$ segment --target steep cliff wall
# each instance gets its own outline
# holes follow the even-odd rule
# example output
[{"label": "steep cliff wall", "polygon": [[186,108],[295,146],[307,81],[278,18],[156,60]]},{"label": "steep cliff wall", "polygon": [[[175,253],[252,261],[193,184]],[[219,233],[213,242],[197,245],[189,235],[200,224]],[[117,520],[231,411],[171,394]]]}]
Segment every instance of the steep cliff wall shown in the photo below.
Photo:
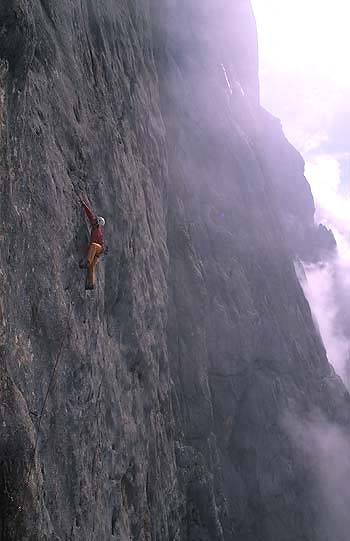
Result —
[{"label": "steep cliff wall", "polygon": [[[172,429],[166,344],[167,274],[168,260],[165,219],[167,176],[164,130],[160,112],[147,3],[79,2],[11,2],[2,12],[1,120],[2,161],[1,174],[1,298],[4,329],[2,335],[2,380],[9,390],[9,405],[16,415],[4,410],[6,425],[1,425],[4,486],[2,497],[5,511],[1,513],[4,539],[111,539],[141,539],[173,537],[167,519],[175,505],[176,492],[169,489],[176,484]],[[81,229],[83,222],[76,194],[85,191],[95,210],[105,214],[110,255],[98,267],[98,288],[91,294],[84,292],[84,275],[78,266],[84,239]],[[32,459],[39,417],[50,381],[51,387],[42,417],[35,464]],[[13,477],[17,484],[7,488]]]},{"label": "steep cliff wall", "polygon": [[[309,186],[304,179],[303,160],[284,138],[279,123],[258,107],[248,90],[256,85],[254,72],[251,79],[234,78],[225,66],[232,50],[239,48],[239,42],[226,41],[225,56],[212,35],[210,24],[198,30],[199,38],[206,36],[206,43],[196,47],[198,33],[193,33],[191,44],[184,37],[193,20],[185,15],[179,24],[177,47],[168,44],[168,73],[164,82],[164,113],[169,153],[170,195],[168,236],[171,303],[168,342],[171,368],[176,390],[177,417],[185,441],[178,451],[178,466],[183,469],[182,486],[187,495],[187,520],[183,538],[206,539],[323,539],[320,525],[321,503],[317,499],[307,462],[299,457],[286,426],[288,415],[302,417],[317,408],[333,419],[340,415],[339,407],[345,392],[330,370],[323,347],[315,332],[309,309],[294,273],[293,256],[308,249],[310,258],[317,252],[317,230],[313,223],[314,206]],[[230,15],[239,19],[243,28],[254,28],[248,3],[236,3]],[[241,61],[256,65],[254,45],[249,58]],[[203,19],[201,8],[197,4],[196,17]],[[198,48],[202,51],[199,58],[191,53]]]},{"label": "steep cliff wall", "polygon": [[[286,214],[300,226],[298,239],[314,230],[312,197],[304,178],[302,162],[258,104],[257,48],[254,19],[249,2],[164,2],[41,0],[9,0],[0,10],[1,268],[1,351],[0,494],[2,539],[15,540],[259,540],[330,539],[319,517],[325,510],[304,452],[291,437],[291,421],[319,409],[327,419],[346,425],[348,395],[331,370],[294,271],[293,258],[299,249],[283,212],[283,200],[290,202]],[[84,292],[84,277],[78,265],[84,240],[84,226],[77,195],[85,191],[95,209],[105,216],[109,255],[98,266],[98,287],[92,292]]]}]

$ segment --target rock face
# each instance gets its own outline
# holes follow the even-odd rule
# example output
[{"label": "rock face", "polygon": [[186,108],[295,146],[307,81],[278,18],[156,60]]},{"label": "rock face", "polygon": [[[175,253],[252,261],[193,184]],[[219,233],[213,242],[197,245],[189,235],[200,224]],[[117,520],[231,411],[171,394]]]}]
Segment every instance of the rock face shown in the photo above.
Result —
[{"label": "rock face", "polygon": [[[0,180],[1,184],[0,323],[0,472],[1,538],[5,540],[198,540],[283,541],[333,539],[322,518],[330,511],[317,490],[316,470],[293,426],[316,410],[346,431],[350,397],[331,369],[294,270],[293,258],[306,250],[314,232],[312,195],[303,175],[303,161],[284,138],[281,128],[259,105],[255,24],[249,1],[230,2],[102,0],[77,3],[70,0],[9,0],[0,9]],[[86,192],[96,212],[104,214],[109,255],[98,264],[98,287],[92,292],[84,292],[84,276],[78,266],[84,240],[84,224],[77,195]]]}]

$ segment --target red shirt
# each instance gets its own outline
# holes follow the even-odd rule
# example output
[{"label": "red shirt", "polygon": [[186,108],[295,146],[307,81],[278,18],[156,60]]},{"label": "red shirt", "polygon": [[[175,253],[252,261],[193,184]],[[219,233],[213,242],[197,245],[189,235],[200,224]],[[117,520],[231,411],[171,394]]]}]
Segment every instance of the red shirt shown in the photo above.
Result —
[{"label": "red shirt", "polygon": [[88,206],[83,200],[82,204],[84,208],[91,225],[90,243],[96,243],[101,245],[102,247],[104,244],[104,242],[101,228],[96,222],[97,217],[95,216],[94,215]]}]

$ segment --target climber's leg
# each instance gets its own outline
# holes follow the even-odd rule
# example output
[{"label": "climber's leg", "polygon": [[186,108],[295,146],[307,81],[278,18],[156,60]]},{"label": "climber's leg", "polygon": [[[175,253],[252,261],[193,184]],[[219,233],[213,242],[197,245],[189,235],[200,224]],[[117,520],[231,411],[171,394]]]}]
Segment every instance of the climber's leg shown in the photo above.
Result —
[{"label": "climber's leg", "polygon": [[99,256],[104,252],[102,246],[96,243],[91,243],[88,253],[87,257],[88,273],[88,278],[87,285],[86,289],[93,289],[95,282],[96,267]]}]

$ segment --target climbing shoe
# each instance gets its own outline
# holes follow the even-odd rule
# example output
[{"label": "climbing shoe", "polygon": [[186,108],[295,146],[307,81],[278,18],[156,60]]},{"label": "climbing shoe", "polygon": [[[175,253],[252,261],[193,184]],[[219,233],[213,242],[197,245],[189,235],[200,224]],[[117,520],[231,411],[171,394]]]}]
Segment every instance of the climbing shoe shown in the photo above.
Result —
[{"label": "climbing shoe", "polygon": [[88,285],[88,283],[85,287],[85,290],[93,290],[94,289],[94,285]]}]

